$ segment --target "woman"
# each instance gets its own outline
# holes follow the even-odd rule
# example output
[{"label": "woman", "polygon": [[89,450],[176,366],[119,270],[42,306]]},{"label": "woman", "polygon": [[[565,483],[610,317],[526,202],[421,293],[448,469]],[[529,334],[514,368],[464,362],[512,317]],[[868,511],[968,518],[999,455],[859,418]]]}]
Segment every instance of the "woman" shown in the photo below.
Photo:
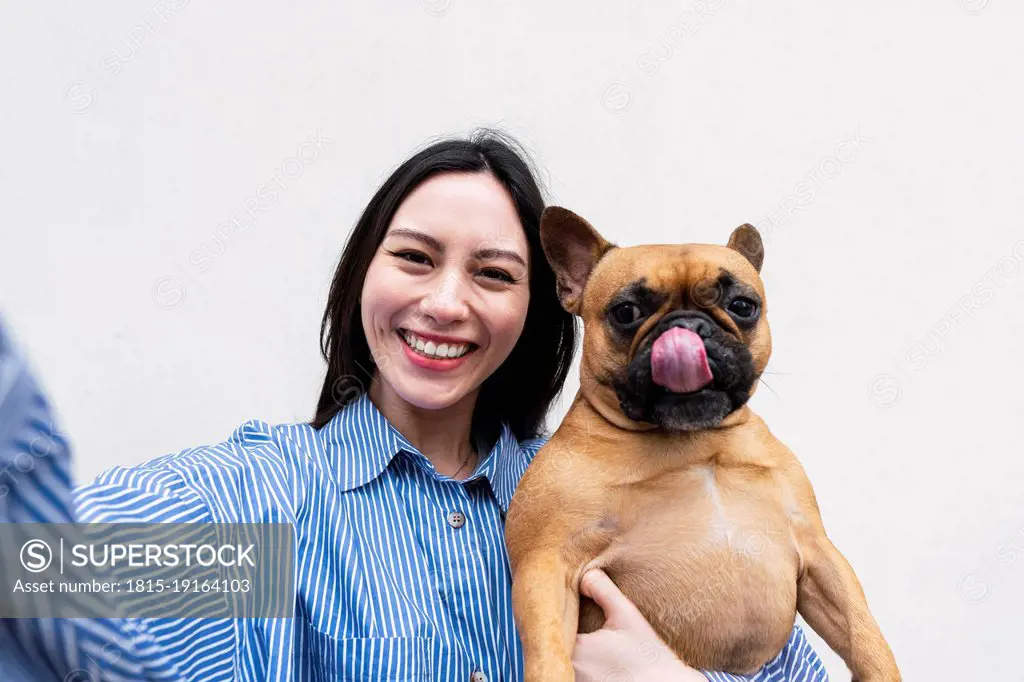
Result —
[{"label": "woman", "polygon": [[[132,624],[144,631],[145,649],[173,679],[206,680],[517,680],[522,678],[522,656],[511,609],[510,580],[503,542],[503,516],[519,478],[546,437],[542,422],[569,369],[576,342],[575,321],[557,303],[554,278],[541,252],[537,227],[544,200],[525,157],[513,141],[491,131],[466,140],[447,140],[429,146],[401,165],[375,194],[357,224],[335,273],[321,329],[328,369],[313,423],[273,426],[256,420],[243,424],[224,443],[186,450],[139,466],[111,468],[75,494],[81,521],[290,522],[296,531],[295,618],[271,620],[145,620]],[[700,680],[705,678],[669,654],[652,656],[650,627],[600,571],[587,575],[582,588],[608,612],[606,629],[580,638],[574,659],[581,680]],[[824,679],[821,665],[796,628],[785,651],[762,673],[774,679]],[[710,679],[739,679],[708,672]]]}]

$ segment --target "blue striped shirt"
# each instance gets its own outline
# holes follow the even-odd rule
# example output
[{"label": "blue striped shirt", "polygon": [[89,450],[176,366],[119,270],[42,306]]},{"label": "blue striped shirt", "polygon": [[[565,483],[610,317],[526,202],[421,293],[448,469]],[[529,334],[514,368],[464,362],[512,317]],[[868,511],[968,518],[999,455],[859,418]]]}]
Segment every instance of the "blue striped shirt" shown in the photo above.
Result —
[{"label": "blue striped shirt", "polygon": [[[118,619],[87,621],[13,621],[41,625],[14,635],[17,649],[0,640],[0,656],[33,650],[37,659],[53,658],[55,671],[77,664],[60,651],[87,649],[91,636],[121,636],[124,652],[108,669],[126,679],[247,680],[521,680],[522,653],[512,616],[509,566],[503,540],[504,512],[522,474],[544,439],[517,441],[508,426],[468,479],[457,481],[438,474],[428,459],[390,424],[365,393],[346,406],[319,432],[307,424],[272,425],[254,420],[241,424],[225,442],[167,455],[138,466],[112,468],[75,492],[79,520],[115,522],[289,522],[296,530],[295,617],[288,619]],[[705,672],[715,682],[742,680],[827,680],[823,667],[797,626],[783,651],[753,678]],[[43,496],[66,494],[69,480],[65,472],[32,477],[31,485]],[[41,509],[21,520],[45,519],[50,513]]]}]

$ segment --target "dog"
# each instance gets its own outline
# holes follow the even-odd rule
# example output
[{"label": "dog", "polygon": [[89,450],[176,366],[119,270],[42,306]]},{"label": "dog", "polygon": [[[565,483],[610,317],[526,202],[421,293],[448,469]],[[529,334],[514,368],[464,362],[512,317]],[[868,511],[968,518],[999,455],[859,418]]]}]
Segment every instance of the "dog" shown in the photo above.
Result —
[{"label": "dog", "polygon": [[798,613],[843,658],[857,682],[894,682],[902,679],[892,653],[868,607],[855,572],[826,535],[811,484],[796,457],[747,405],[772,352],[765,293],[760,273],[765,251],[758,230],[747,223],[733,230],[726,246],[701,244],[619,246],[604,239],[584,218],[554,205],[544,210],[539,231],[543,250],[556,275],[557,294],[564,309],[583,318],[584,332],[579,389],[562,423],[528,467],[512,499],[506,518],[506,538],[513,580],[513,611],[523,644],[526,682],[571,682],[574,678],[571,656],[577,634],[599,630],[605,618],[600,608],[578,592],[583,573],[601,567],[682,661],[695,668],[743,674],[754,673],[784,648]]}]

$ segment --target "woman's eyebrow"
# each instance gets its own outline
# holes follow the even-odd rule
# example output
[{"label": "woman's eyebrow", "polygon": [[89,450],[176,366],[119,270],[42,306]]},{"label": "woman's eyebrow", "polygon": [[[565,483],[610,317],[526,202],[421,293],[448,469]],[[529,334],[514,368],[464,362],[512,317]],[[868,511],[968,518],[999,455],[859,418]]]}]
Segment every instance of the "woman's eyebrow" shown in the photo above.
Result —
[{"label": "woman's eyebrow", "polygon": [[[417,230],[398,227],[390,230],[387,236],[405,236],[420,241],[436,251],[443,254],[445,250],[445,245],[432,236]],[[473,251],[473,256],[481,260],[489,260],[499,258],[507,258],[527,267],[526,263],[519,254],[511,250],[496,248],[481,248]]]},{"label": "woman's eyebrow", "polygon": [[489,260],[503,257],[515,261],[525,268],[528,265],[518,253],[509,250],[496,248],[484,248],[475,250],[473,255],[480,260]]},{"label": "woman's eyebrow", "polygon": [[392,229],[387,233],[386,237],[397,236],[406,236],[422,242],[431,248],[439,252],[443,253],[445,249],[443,244],[435,238],[425,233],[408,228],[402,228],[398,227]]}]

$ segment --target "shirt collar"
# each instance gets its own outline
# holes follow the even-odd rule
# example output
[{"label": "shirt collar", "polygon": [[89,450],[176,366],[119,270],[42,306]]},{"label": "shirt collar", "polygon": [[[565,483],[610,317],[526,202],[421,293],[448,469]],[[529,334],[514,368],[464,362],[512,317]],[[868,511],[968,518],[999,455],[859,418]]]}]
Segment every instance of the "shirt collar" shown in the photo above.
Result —
[{"label": "shirt collar", "polygon": [[[345,405],[320,431],[333,474],[332,478],[345,492],[363,485],[379,477],[402,449],[413,455],[425,458],[387,419],[365,392],[361,392],[358,397]],[[506,512],[513,492],[530,459],[529,455],[519,444],[509,425],[503,422],[500,437],[479,463],[475,472],[464,483],[480,478],[487,480],[502,511]]]}]

